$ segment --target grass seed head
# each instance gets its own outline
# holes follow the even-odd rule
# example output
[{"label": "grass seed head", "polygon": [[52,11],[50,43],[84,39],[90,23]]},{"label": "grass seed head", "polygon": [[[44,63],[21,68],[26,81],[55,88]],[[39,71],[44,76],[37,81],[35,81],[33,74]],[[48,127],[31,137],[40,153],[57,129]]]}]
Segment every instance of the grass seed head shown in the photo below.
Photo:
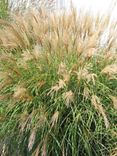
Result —
[{"label": "grass seed head", "polygon": [[14,90],[13,98],[19,101],[22,100],[26,100],[27,101],[32,100],[32,98],[29,94],[26,88],[25,88],[21,86],[17,86]]},{"label": "grass seed head", "polygon": [[53,115],[51,121],[52,125],[50,126],[52,127],[57,123],[59,116],[59,111],[56,111]]},{"label": "grass seed head", "polygon": [[74,101],[74,94],[71,90],[69,91],[68,91],[63,94],[63,99],[65,100],[65,104],[67,107],[71,107],[70,106]]},{"label": "grass seed head", "polygon": [[98,97],[95,95],[93,95],[91,101],[92,104],[98,112],[99,113],[103,116],[104,121],[106,128],[109,128],[109,124],[110,125],[106,114],[104,109],[100,101],[99,97]]},{"label": "grass seed head", "polygon": [[110,64],[112,65],[108,65],[101,71],[103,74],[107,74],[109,76],[117,74],[117,64]]},{"label": "grass seed head", "polygon": [[110,97],[112,101],[113,106],[117,111],[117,97],[113,96],[110,96]]}]

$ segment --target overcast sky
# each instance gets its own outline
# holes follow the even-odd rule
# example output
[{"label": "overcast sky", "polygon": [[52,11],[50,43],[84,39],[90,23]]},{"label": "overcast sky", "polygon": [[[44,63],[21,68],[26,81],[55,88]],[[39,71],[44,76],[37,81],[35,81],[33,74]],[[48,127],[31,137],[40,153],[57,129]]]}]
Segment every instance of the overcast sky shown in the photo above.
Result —
[{"label": "overcast sky", "polygon": [[[58,10],[60,8],[64,8],[69,9],[70,4],[71,4],[70,2],[72,1],[73,6],[79,11],[79,10],[84,11],[89,11],[94,15],[96,15],[98,12],[102,14],[106,14],[110,12],[111,12],[112,16],[117,19],[117,5],[114,4],[117,3],[117,0],[61,0],[57,0],[57,6]],[[12,8],[11,10],[18,7],[26,5],[28,7],[32,6],[32,1],[35,5],[35,9],[36,8],[40,0],[8,0],[9,4],[9,6],[13,6],[10,8]],[[23,3],[26,1],[28,3]]]},{"label": "overcast sky", "polygon": [[[76,9],[77,7],[77,10],[84,10],[89,11],[94,15],[96,15],[99,11],[99,13],[106,14],[110,12],[111,12],[112,16],[115,18],[117,18],[117,6],[115,6],[115,2],[117,2],[117,0],[72,0],[72,1],[73,4]],[[71,0],[65,0],[65,4],[67,8],[69,8],[70,2]]]}]

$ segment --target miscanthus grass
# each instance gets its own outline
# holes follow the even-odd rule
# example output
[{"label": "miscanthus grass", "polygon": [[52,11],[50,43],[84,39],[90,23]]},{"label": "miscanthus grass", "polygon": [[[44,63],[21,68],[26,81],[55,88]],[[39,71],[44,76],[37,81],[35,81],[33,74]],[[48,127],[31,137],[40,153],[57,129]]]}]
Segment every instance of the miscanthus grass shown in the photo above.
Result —
[{"label": "miscanthus grass", "polygon": [[[41,13],[31,12],[23,16],[13,16],[10,22],[0,20],[1,29],[0,30],[0,127],[1,155],[16,156],[115,156],[117,153],[117,91],[117,46],[116,39],[117,31],[116,22],[110,23],[110,16],[98,16],[95,18],[89,15],[82,13],[78,14],[73,10],[68,14],[64,13],[60,15],[52,14],[48,14],[42,10]],[[105,39],[103,33],[108,30],[108,35]]]}]

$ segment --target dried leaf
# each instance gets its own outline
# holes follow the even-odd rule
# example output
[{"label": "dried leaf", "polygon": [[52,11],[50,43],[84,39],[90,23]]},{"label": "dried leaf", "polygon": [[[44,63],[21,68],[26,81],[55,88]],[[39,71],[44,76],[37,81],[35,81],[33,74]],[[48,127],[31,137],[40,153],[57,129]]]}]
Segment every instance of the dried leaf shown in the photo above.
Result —
[{"label": "dried leaf", "polygon": [[36,130],[35,129],[31,132],[28,143],[28,147],[29,151],[31,151],[35,142],[36,134]]},{"label": "dried leaf", "polygon": [[47,138],[45,138],[42,148],[42,156],[47,156],[46,145],[47,147]]}]

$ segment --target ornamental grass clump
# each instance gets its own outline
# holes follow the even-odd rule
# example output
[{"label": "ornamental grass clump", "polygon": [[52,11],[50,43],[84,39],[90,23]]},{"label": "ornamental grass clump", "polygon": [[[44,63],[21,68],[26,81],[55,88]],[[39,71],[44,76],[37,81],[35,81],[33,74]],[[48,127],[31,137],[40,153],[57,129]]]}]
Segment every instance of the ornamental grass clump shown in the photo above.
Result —
[{"label": "ornamental grass clump", "polygon": [[[111,23],[109,15],[105,17],[98,16],[95,18],[87,14],[82,13],[78,14],[73,10],[68,14],[64,13],[60,15],[56,14],[47,14],[43,11],[39,13],[31,12],[22,16],[18,15],[13,17],[10,22],[0,20],[1,27],[0,32],[0,125],[1,155],[17,156],[56,156],[115,156],[117,149],[116,145],[117,141],[117,47],[116,40],[117,30],[116,23]],[[110,32],[104,42],[102,40],[103,34],[107,28]]]}]

